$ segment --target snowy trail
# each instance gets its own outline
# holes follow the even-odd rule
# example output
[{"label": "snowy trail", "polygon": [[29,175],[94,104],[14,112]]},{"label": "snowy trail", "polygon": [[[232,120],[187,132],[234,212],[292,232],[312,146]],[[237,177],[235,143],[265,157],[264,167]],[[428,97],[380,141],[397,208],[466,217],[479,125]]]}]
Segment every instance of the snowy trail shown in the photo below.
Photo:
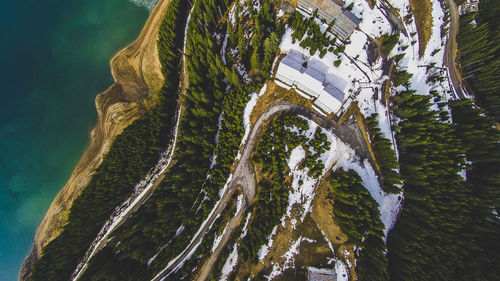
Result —
[{"label": "snowy trail", "polygon": [[[90,259],[101,249],[107,244],[109,235],[146,201],[154,190],[162,181],[169,166],[172,159],[176,143],[179,124],[182,112],[180,105],[176,113],[176,126],[173,133],[173,137],[168,145],[166,150],[162,153],[160,158],[156,165],[140,183],[135,186],[133,194],[128,198],[119,206],[115,210],[109,219],[104,225],[71,276],[70,280],[77,280],[85,270]],[[184,32],[184,40],[181,78],[179,84],[179,92],[182,96],[190,84],[187,74],[185,59],[185,53],[187,38],[188,24],[191,17],[192,7],[187,17],[186,26]]]},{"label": "snowy trail", "polygon": [[175,147],[179,122],[180,119],[181,109],[179,109],[176,114],[177,123],[173,136],[166,150],[162,153],[160,158],[156,165],[148,174],[145,178],[134,187],[134,191],[131,196],[124,201],[121,205],[117,207],[109,219],[104,225],[73,273],[72,272],[71,280],[77,280],[86,269],[88,261],[101,249],[105,246],[108,241],[109,235],[129,217],[144,202],[164,178],[165,172],[167,171],[172,158]]}]

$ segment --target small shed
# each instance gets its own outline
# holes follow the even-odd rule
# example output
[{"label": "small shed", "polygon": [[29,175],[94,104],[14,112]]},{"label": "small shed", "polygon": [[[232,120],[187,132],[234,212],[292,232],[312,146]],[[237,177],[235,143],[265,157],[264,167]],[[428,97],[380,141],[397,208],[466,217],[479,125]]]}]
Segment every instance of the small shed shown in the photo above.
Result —
[{"label": "small shed", "polygon": [[307,280],[310,281],[337,281],[337,277],[336,273],[334,269],[323,269],[311,267],[307,267]]}]

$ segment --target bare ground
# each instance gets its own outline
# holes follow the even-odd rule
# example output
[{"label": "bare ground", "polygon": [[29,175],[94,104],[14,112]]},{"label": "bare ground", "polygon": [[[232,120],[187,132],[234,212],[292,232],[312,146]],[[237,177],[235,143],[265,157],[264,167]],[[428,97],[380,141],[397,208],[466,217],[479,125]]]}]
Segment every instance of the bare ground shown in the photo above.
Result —
[{"label": "bare ground", "polygon": [[429,0],[410,0],[410,6],[411,10],[415,17],[417,29],[419,40],[419,55],[421,56],[424,54],[426,47],[431,35],[432,29],[432,6]]}]

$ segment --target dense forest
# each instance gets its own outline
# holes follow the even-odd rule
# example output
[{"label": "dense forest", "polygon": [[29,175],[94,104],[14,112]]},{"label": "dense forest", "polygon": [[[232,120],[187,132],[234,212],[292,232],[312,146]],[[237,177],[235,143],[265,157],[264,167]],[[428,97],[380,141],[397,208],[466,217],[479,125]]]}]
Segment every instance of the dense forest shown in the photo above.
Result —
[{"label": "dense forest", "polygon": [[464,230],[469,245],[466,249],[464,268],[456,272],[455,280],[500,280],[500,269],[499,265],[500,255],[500,218],[497,213],[500,208],[500,175],[498,171],[500,166],[500,131],[496,130],[493,118],[484,116],[484,111],[475,106],[470,100],[459,100],[451,103],[451,111],[458,139],[463,143],[467,160],[466,173],[467,184],[470,191],[467,201],[470,214],[466,218],[466,226]]},{"label": "dense forest", "polygon": [[389,233],[388,246],[388,257],[390,264],[390,280],[451,280],[455,271],[463,262],[463,251],[467,246],[459,230],[465,227],[464,217],[466,213],[468,192],[462,179],[459,174],[464,167],[463,150],[454,136],[452,125],[441,119],[438,111],[431,110],[431,96],[415,94],[412,90],[405,90],[395,96],[393,109],[395,115],[402,120],[396,127],[396,138],[399,150],[401,174],[404,180],[404,192],[405,198],[404,207],[394,229]]},{"label": "dense forest", "polygon": [[[145,204],[116,231],[114,243],[110,243],[93,260],[83,280],[90,280],[105,276],[107,280],[141,280],[151,278],[184,249],[219,198],[219,193],[229,177],[230,169],[237,154],[244,131],[243,124],[243,110],[249,98],[249,93],[257,91],[263,85],[256,80],[245,80],[238,68],[261,75],[269,73],[277,48],[277,40],[276,26],[273,21],[273,10],[268,1],[263,1],[259,10],[237,8],[241,14],[249,15],[259,22],[250,40],[257,43],[250,44],[258,49],[248,48],[245,34],[232,39],[223,36],[227,28],[228,37],[237,33],[233,24],[220,24],[228,18],[231,6],[228,1],[206,1],[194,2],[187,31],[186,62],[189,84],[186,95],[181,97],[182,114],[174,157],[174,165],[169,168],[165,178]],[[243,42],[245,54],[225,51]],[[251,58],[247,54],[248,49],[259,56],[258,64],[250,62]],[[247,27],[239,30],[243,33],[249,32]],[[182,227],[183,231],[179,235],[176,231]]]},{"label": "dense forest", "polygon": [[378,114],[374,114],[365,119],[365,121],[367,126],[371,144],[376,158],[380,164],[383,182],[382,189],[387,193],[400,193],[401,191],[399,187],[402,183],[402,179],[398,171],[399,169],[399,165],[397,157],[390,140],[382,136],[381,130],[378,126],[378,120],[377,118]]},{"label": "dense forest", "polygon": [[[110,253],[119,251],[119,255],[112,255],[105,257],[106,251],[102,251],[95,258],[86,278],[93,279],[101,275],[106,276],[107,280],[144,280],[152,277],[164,267],[168,261],[180,253],[188,244],[194,234],[214,204],[214,200],[204,200],[204,195],[218,193],[210,190],[202,191],[210,166],[210,160],[216,148],[215,140],[218,130],[219,116],[221,116],[225,90],[224,74],[216,65],[222,65],[217,54],[219,47],[212,35],[219,20],[227,9],[228,1],[196,1],[192,7],[190,21],[187,32],[186,51],[186,66],[189,79],[189,86],[184,96],[181,96],[182,114],[178,130],[178,136],[172,165],[167,172],[164,179],[151,196],[122,226],[115,231],[116,243],[108,243],[107,248],[111,248]],[[182,226],[184,230],[181,234],[176,235],[177,230]],[[154,255],[156,259],[147,265]],[[232,91],[236,95],[241,91]],[[97,260],[106,260],[98,264]],[[183,1],[183,5],[190,5]]]},{"label": "dense forest", "polygon": [[459,33],[457,37],[459,52],[459,58],[462,69],[462,79],[471,86],[476,99],[479,105],[485,108],[487,114],[495,118],[496,122],[500,122],[500,21],[498,16],[500,15],[500,7],[497,0],[481,0],[479,13],[471,13],[460,17],[460,24]]},{"label": "dense forest", "polygon": [[[113,142],[109,150],[87,186],[83,190],[81,194],[74,202],[71,208],[67,224],[61,234],[43,249],[41,257],[35,264],[30,279],[35,280],[67,280],[104,223],[108,219],[115,207],[130,195],[138,181],[145,176],[158,159],[161,151],[165,148],[171,137],[175,124],[178,94],[180,54],[175,51],[166,52],[161,56],[165,83],[159,95],[159,103],[142,118],[135,121],[122,132]],[[160,45],[169,50],[174,50],[181,47],[183,41],[182,32],[185,19],[186,9],[176,1],[172,1],[162,26],[164,31],[160,37]]]},{"label": "dense forest", "polygon": [[329,194],[328,198],[333,203],[333,207],[335,223],[339,225],[341,229],[349,238],[348,243],[355,245],[358,249],[356,253],[357,264],[356,265],[356,272],[358,280],[375,281],[381,281],[388,280],[388,262],[385,254],[386,248],[384,240],[384,226],[380,218],[379,204],[372,197],[368,191],[362,184],[362,178],[353,170],[345,171],[341,168],[332,173],[329,179],[330,184],[333,188],[333,193]]},{"label": "dense forest", "polygon": [[[494,155],[498,155],[498,134],[491,119],[487,118],[467,101],[459,101],[451,104],[454,124],[449,122],[449,114],[445,103],[441,102],[437,94],[431,91],[430,95],[418,95],[409,88],[409,76],[401,79],[401,85],[406,85],[407,89],[399,92],[393,99],[393,111],[400,121],[394,128],[400,156],[400,169],[404,182],[403,186],[405,198],[404,207],[394,228],[389,234],[387,242],[390,280],[499,280],[497,262],[499,258],[498,251],[499,244],[497,239],[499,220],[495,214],[498,203],[498,159]],[[483,255],[480,259],[477,254]]]}]

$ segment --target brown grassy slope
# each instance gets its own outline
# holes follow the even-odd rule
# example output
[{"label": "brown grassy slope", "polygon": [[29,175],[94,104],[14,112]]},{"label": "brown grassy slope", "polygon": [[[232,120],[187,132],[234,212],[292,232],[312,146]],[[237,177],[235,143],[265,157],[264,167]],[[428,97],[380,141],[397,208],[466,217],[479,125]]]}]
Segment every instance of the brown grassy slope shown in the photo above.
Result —
[{"label": "brown grassy slope", "polygon": [[419,40],[419,55],[421,56],[424,54],[426,47],[431,35],[432,29],[432,6],[430,0],[410,0],[410,6],[411,10],[415,17],[417,29]]}]

